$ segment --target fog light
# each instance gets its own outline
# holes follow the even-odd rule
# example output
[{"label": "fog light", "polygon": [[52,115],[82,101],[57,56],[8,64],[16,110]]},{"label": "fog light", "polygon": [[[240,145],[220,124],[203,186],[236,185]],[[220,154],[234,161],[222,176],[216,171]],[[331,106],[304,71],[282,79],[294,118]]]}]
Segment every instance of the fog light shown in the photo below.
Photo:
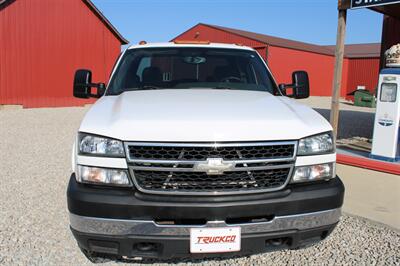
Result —
[{"label": "fog light", "polygon": [[330,179],[335,177],[335,163],[325,163],[327,164],[322,164],[306,166],[300,166],[295,168],[295,172],[292,178],[292,183],[303,182],[321,180]]},{"label": "fog light", "polygon": [[114,169],[94,167],[78,165],[77,169],[76,178],[77,181],[82,183],[97,184],[111,185],[120,186],[132,186],[126,170],[122,169]]}]

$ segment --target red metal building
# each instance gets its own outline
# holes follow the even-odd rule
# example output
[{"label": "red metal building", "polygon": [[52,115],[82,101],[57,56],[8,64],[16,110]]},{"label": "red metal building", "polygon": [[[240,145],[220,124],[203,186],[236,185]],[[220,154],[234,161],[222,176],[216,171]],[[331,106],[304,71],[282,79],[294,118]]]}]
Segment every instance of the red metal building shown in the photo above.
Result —
[{"label": "red metal building", "polygon": [[72,83],[75,70],[79,68],[87,68],[93,70],[93,81],[106,82],[116,58],[120,54],[121,44],[128,43],[93,4],[90,0],[0,0],[0,105],[21,105],[29,107],[70,106],[93,102],[93,100],[81,100],[72,97]]},{"label": "red metal building", "polygon": [[[334,46],[323,46],[295,41],[251,32],[218,26],[200,23],[191,28],[173,39],[174,40],[192,40],[242,44],[248,46],[255,48],[266,61],[271,69],[278,83],[290,83],[291,79],[291,73],[296,70],[306,70],[309,74],[310,81],[311,95],[316,96],[330,96],[332,86],[334,63]],[[373,91],[377,85],[379,70],[380,46],[379,42],[372,44],[365,44],[347,45],[345,49],[345,55],[343,71],[343,80],[341,96],[344,97],[359,86],[364,86],[369,90]]]}]

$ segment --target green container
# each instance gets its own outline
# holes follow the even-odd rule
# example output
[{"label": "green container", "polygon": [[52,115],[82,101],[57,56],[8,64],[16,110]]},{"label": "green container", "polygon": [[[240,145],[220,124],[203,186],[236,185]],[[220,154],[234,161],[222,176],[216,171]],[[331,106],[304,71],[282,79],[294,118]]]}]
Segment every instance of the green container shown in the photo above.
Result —
[{"label": "green container", "polygon": [[365,90],[359,90],[354,93],[354,105],[357,106],[375,108],[376,106],[376,101],[374,95],[372,95],[369,91]]}]

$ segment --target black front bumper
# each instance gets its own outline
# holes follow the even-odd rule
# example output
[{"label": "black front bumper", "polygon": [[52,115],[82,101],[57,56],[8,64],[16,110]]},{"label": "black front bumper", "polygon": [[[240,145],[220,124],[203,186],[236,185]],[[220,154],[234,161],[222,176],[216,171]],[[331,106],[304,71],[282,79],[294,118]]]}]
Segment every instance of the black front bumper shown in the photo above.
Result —
[{"label": "black front bumper", "polygon": [[[330,181],[304,185],[289,186],[282,191],[267,193],[248,195],[209,197],[163,196],[147,195],[132,189],[103,188],[79,184],[74,180],[76,176],[72,175],[68,187],[68,208],[71,214],[81,217],[87,217],[113,219],[158,221],[163,220],[182,222],[183,221],[244,221],[253,217],[281,217],[320,212],[328,210],[340,209],[343,203],[344,187],[340,179],[336,178]],[[129,256],[165,258],[182,257],[212,257],[212,254],[201,255],[189,253],[189,239],[187,235],[175,236],[136,234],[110,235],[90,233],[71,229],[80,246],[85,250]],[[242,234],[242,247],[240,253],[225,253],[224,256],[262,252],[275,247],[272,243],[283,242],[279,247],[286,247],[295,248],[311,241],[317,241],[327,237],[338,221],[332,223],[298,230],[287,230],[251,233]],[[137,245],[150,244],[153,248],[146,252],[139,250]]]},{"label": "black front bumper", "polygon": [[[335,229],[336,223],[332,225],[304,230],[299,231],[297,230],[265,233],[246,235],[242,235],[241,240],[241,248],[240,252],[220,253],[196,254],[190,253],[189,242],[189,237],[164,237],[124,236],[111,236],[87,234],[79,232],[71,228],[71,230],[80,247],[85,250],[102,254],[111,254],[119,256],[150,258],[160,259],[189,258],[194,259],[220,257],[242,256],[247,255],[279,250],[289,248],[294,249],[312,244],[320,241],[326,238]],[[140,250],[138,246],[144,243],[151,245],[152,249],[145,251]]]},{"label": "black front bumper", "polygon": [[330,181],[308,185],[301,185],[293,186],[281,191],[254,195],[228,196],[213,197],[209,196],[183,197],[146,195],[135,190],[131,189],[99,188],[101,187],[78,184],[72,174],[69,184],[67,193],[68,201],[68,208],[71,213],[84,216],[120,219],[143,219],[158,220],[191,219],[224,220],[228,218],[236,218],[273,215],[280,216],[314,212],[338,208],[342,206],[344,194],[344,186],[340,179],[336,178]]}]

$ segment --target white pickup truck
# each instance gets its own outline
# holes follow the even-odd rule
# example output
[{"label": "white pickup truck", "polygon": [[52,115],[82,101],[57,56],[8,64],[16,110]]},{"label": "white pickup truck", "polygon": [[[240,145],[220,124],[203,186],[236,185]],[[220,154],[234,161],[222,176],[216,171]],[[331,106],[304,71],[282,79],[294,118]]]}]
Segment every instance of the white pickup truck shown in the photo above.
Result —
[{"label": "white pickup truck", "polygon": [[257,253],[282,248],[298,248],[324,239],[331,233],[340,219],[345,187],[335,173],[336,152],[330,124],[316,112],[290,98],[305,98],[309,96],[309,83],[307,73],[303,71],[292,72],[293,83],[277,85],[268,67],[256,51],[248,47],[227,44],[178,42],[174,43],[144,44],[129,47],[118,59],[107,86],[103,83],[92,83],[90,71],[81,69],[75,75],[73,92],[75,97],[84,98],[95,97],[99,98],[86,114],[82,122],[73,148],[72,161],[73,170],[68,187],[67,195],[71,230],[83,252],[90,258],[105,254],[127,257],[166,259],[180,257],[195,258]]}]

